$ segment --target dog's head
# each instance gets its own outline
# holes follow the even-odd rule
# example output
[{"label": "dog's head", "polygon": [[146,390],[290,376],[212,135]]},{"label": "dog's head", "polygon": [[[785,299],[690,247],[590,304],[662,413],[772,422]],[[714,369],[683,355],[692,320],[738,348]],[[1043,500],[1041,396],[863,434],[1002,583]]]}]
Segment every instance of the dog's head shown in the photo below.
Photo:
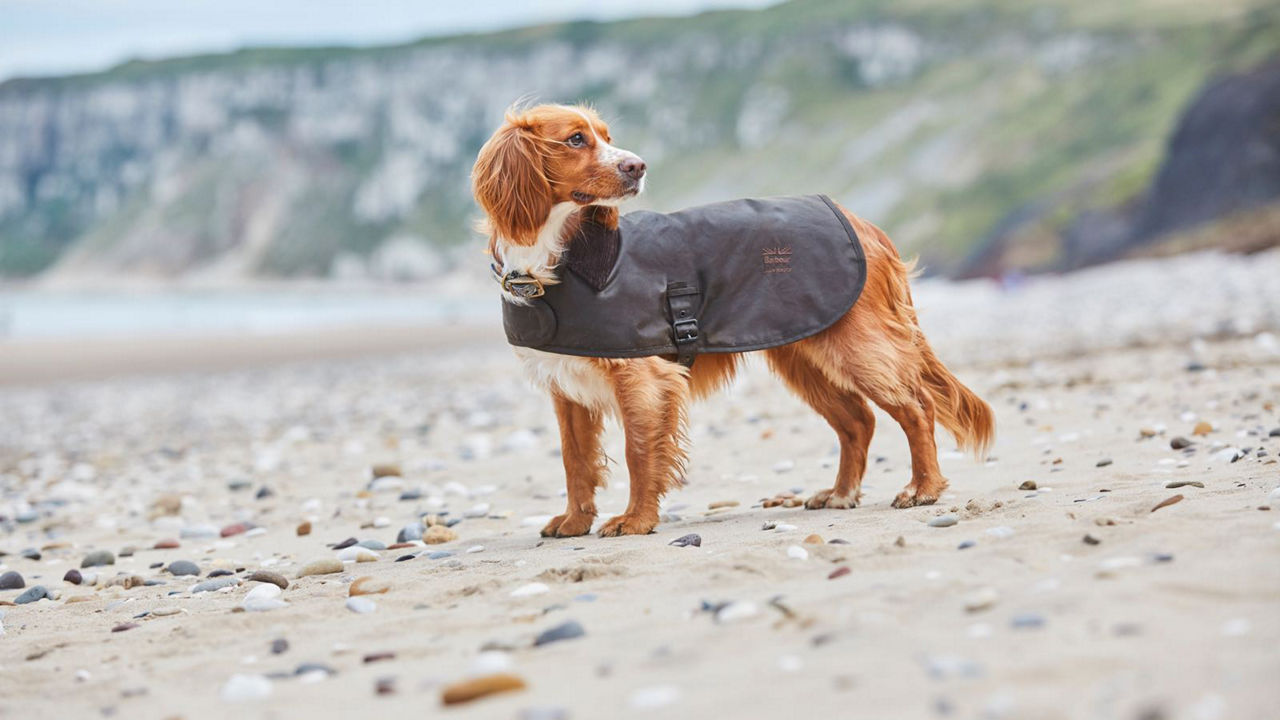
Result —
[{"label": "dog's head", "polygon": [[486,214],[494,236],[521,245],[532,245],[556,205],[567,204],[579,206],[614,206],[642,192],[646,165],[638,155],[612,146],[609,128],[589,106],[542,105],[526,109],[508,111],[504,123],[480,150],[472,175],[474,196]]}]

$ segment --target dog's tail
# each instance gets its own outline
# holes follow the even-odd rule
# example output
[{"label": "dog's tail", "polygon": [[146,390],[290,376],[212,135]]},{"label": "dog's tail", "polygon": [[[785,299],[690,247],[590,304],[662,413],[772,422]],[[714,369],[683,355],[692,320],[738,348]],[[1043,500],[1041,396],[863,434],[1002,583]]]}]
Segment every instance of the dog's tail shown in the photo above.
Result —
[{"label": "dog's tail", "polygon": [[989,405],[956,378],[936,356],[923,336],[919,336],[921,353],[924,365],[922,374],[925,385],[934,401],[936,420],[953,435],[961,449],[971,451],[978,460],[982,460],[994,439],[995,429],[994,415]]}]

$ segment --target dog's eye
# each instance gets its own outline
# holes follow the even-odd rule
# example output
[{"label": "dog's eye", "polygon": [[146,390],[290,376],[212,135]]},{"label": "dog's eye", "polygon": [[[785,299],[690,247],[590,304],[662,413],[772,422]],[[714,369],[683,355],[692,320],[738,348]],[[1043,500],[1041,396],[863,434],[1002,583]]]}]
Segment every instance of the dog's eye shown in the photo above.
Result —
[{"label": "dog's eye", "polygon": [[569,137],[566,142],[570,147],[580,148],[585,146],[586,142],[585,136],[580,132],[578,132]]}]

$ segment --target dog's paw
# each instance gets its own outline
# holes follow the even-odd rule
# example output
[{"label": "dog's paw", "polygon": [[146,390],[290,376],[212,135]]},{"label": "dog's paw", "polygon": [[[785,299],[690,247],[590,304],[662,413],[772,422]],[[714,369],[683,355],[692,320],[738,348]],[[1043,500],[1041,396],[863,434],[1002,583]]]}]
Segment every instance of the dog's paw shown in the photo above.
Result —
[{"label": "dog's paw", "polygon": [[806,501],[805,506],[809,510],[824,509],[848,509],[858,507],[859,501],[858,496],[836,495],[834,489],[826,489],[816,493]]},{"label": "dog's paw", "polygon": [[629,513],[624,513],[608,520],[599,530],[600,537],[614,537],[624,535],[641,535],[653,532],[658,523],[658,517],[647,517]]},{"label": "dog's paw", "polygon": [[938,494],[930,494],[918,492],[914,487],[908,487],[898,494],[892,503],[893,508],[903,509],[918,506],[933,505],[938,499]]},{"label": "dog's paw", "polygon": [[583,513],[576,513],[570,514],[566,513],[554,517],[541,531],[542,537],[557,537],[561,538],[574,537],[589,534],[595,516]]}]

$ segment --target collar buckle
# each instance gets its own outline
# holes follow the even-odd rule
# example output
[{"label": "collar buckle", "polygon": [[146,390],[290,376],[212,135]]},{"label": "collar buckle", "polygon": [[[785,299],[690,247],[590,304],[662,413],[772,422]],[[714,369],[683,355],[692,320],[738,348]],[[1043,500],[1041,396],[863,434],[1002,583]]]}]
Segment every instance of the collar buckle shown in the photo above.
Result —
[{"label": "collar buckle", "polygon": [[495,278],[504,290],[515,297],[523,299],[531,299],[542,297],[545,293],[544,285],[539,279],[527,273],[515,270],[503,274],[496,264],[491,266]]}]

